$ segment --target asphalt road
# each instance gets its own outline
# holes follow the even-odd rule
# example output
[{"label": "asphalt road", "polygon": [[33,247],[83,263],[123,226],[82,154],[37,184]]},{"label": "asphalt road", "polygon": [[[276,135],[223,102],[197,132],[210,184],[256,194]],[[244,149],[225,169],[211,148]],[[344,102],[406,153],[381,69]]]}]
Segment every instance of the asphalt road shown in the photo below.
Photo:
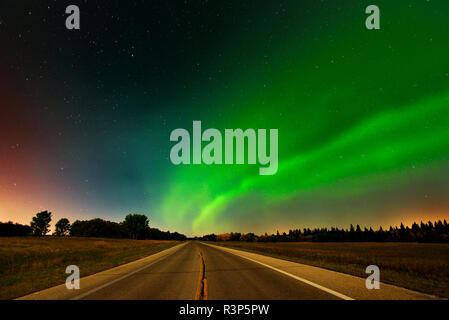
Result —
[{"label": "asphalt road", "polygon": [[79,299],[131,299],[135,300],[144,299],[278,299],[338,299],[338,297],[259,264],[219,249],[196,242],[190,242],[166,258],[123,279],[91,292],[84,293]]},{"label": "asphalt road", "polygon": [[59,285],[18,298],[26,300],[103,300],[249,300],[314,300],[354,299],[369,300],[410,300],[437,299],[435,297],[384,283],[381,283],[379,290],[367,290],[366,279],[316,267],[248,252],[193,241],[189,241],[135,261],[85,277],[80,278],[80,290],[68,290],[65,284]]}]

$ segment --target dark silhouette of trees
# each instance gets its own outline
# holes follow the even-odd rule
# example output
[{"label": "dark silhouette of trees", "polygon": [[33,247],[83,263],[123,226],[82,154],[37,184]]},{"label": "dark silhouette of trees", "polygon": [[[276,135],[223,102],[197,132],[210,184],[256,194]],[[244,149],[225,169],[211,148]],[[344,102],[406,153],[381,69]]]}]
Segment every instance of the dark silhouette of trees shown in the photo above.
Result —
[{"label": "dark silhouette of trees", "polygon": [[182,241],[187,239],[188,238],[184,235],[177,232],[172,233],[169,231],[162,231],[156,228],[149,228],[146,235],[146,239],[159,240],[177,240]]},{"label": "dark silhouette of trees", "polygon": [[[146,239],[159,240],[185,240],[188,238],[184,235],[176,232],[172,233],[169,231],[162,231],[156,228],[151,228],[145,223],[143,218],[138,218],[140,226],[135,224],[135,217],[131,219],[128,217],[128,223],[125,221],[121,223],[113,222],[100,219],[87,220],[83,221],[78,220],[73,223],[70,229],[70,236],[87,237],[120,238]],[[145,228],[141,228],[142,224],[147,226]],[[134,229],[130,229],[130,225],[133,226]],[[142,216],[144,217],[148,220],[147,216]]]},{"label": "dark silhouette of trees", "polygon": [[411,227],[405,226],[402,222],[399,228],[390,226],[389,230],[384,230],[381,226],[376,232],[370,227],[363,228],[359,225],[350,225],[349,229],[340,229],[335,227],[329,228],[316,228],[312,230],[309,228],[299,229],[292,229],[287,233],[280,234],[278,230],[275,234],[268,235],[267,233],[259,236],[252,234],[230,233],[230,237],[223,237],[220,235],[204,235],[201,239],[207,241],[217,241],[217,239],[227,241],[248,241],[271,242],[291,242],[304,241],[327,242],[430,242],[449,243],[449,226],[445,218],[444,221],[437,221],[433,223],[429,221],[426,223],[413,223]]},{"label": "dark silhouette of trees", "polygon": [[253,242],[256,240],[256,235],[253,233],[246,233],[248,234],[243,234],[241,237],[241,239],[242,241]]},{"label": "dark silhouette of trees", "polygon": [[215,241],[217,240],[217,236],[214,234],[208,234],[210,235],[206,235],[201,238],[201,240],[208,241]]},{"label": "dark silhouette of trees", "polygon": [[71,227],[70,224],[69,220],[66,218],[61,218],[55,225],[55,230],[54,235],[59,236],[66,236],[69,234],[70,228]]},{"label": "dark silhouette of trees", "polygon": [[4,223],[0,222],[0,236],[6,237],[17,236],[25,236],[30,235],[32,231],[30,226],[16,223],[14,225],[14,223],[10,221],[6,223]]},{"label": "dark silhouette of trees", "polygon": [[230,235],[230,239],[228,240],[233,241],[240,241],[241,239],[241,233],[232,233],[231,231]]},{"label": "dark silhouette of trees", "polygon": [[82,220],[84,221],[77,220],[73,223],[70,229],[70,236],[87,237],[93,237],[116,238],[127,238],[128,236],[126,229],[121,224],[114,222],[108,221],[98,218],[90,220]]},{"label": "dark silhouette of trees", "polygon": [[[60,219],[55,225],[55,230],[54,235],[59,236],[95,237],[104,238],[125,238],[140,239],[163,240],[177,240],[182,241],[187,239],[186,235],[176,232],[164,231],[154,228],[149,228],[149,220],[147,216],[139,214],[131,214],[126,216],[124,221],[119,223],[105,220],[98,218],[90,220],[77,220],[70,224],[69,220],[65,218]],[[38,213],[31,221],[31,226],[28,226],[10,222],[6,223],[0,223],[0,236],[26,236],[31,234],[38,236],[46,235],[49,231],[52,214],[46,210]]]},{"label": "dark silhouette of trees", "polygon": [[50,224],[52,216],[52,213],[48,211],[43,211],[38,213],[37,213],[35,217],[33,217],[31,222],[30,224],[32,231],[33,235],[38,236],[44,236],[49,232]]},{"label": "dark silhouette of trees", "polygon": [[133,239],[145,239],[146,237],[147,232],[149,228],[149,220],[147,216],[140,214],[130,214],[125,217],[125,222],[124,220],[123,225],[127,232],[129,237]]}]

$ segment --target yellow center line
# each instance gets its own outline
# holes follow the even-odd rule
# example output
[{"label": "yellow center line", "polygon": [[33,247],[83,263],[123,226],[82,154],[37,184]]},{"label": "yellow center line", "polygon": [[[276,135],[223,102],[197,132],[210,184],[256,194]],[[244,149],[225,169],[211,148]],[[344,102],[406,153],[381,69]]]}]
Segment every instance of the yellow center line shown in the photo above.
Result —
[{"label": "yellow center line", "polygon": [[205,277],[205,263],[203,255],[201,251],[199,249],[199,254],[201,263],[200,272],[198,280],[198,284],[196,293],[195,298],[195,300],[207,300],[207,280]]}]

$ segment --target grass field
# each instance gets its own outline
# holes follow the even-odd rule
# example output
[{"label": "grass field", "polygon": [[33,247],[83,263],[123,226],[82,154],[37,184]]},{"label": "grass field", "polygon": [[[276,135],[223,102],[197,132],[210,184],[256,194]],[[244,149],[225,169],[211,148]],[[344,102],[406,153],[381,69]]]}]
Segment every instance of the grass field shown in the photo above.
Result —
[{"label": "grass field", "polygon": [[366,278],[365,270],[367,266],[373,264],[379,266],[380,270],[381,282],[389,283],[402,287],[442,297],[449,298],[449,244],[394,243],[327,243],[309,242],[287,243],[217,242],[219,245],[262,254],[274,257],[333,270]]},{"label": "grass field", "polygon": [[164,241],[117,239],[80,238],[63,238],[47,237],[43,238],[27,237],[14,237],[6,238],[0,237],[0,299],[9,299],[14,298],[57,285],[65,283],[67,276],[64,271],[68,265],[77,265],[80,269],[81,277],[89,275],[147,256],[168,248],[178,243],[177,241]]}]

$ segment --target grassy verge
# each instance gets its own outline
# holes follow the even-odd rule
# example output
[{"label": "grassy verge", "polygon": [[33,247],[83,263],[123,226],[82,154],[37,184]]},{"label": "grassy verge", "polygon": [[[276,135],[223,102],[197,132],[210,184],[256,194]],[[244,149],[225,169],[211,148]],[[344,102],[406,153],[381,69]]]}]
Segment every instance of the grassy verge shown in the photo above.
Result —
[{"label": "grassy verge", "polygon": [[11,299],[64,283],[67,276],[64,271],[68,265],[76,265],[80,267],[81,278],[110,268],[136,260],[158,252],[180,243],[176,241],[164,241],[117,239],[80,238],[61,238],[47,237],[43,238],[25,237],[12,237],[10,238],[0,238],[0,299]]},{"label": "grassy verge", "polygon": [[365,270],[367,266],[373,264],[379,266],[381,273],[381,282],[388,283],[402,287],[442,297],[449,298],[449,244],[394,243],[324,243],[310,242],[288,243],[262,243],[240,242],[218,242],[215,244],[242,250],[324,268],[366,278]]}]

